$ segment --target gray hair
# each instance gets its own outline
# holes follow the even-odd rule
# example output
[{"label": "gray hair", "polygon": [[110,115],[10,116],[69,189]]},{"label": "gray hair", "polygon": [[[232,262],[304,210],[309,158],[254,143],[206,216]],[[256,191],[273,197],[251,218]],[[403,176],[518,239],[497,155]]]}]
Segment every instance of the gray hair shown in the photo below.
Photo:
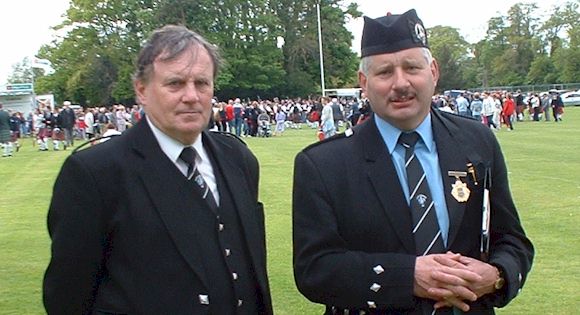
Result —
[{"label": "gray hair", "polygon": [[[359,69],[365,76],[368,75],[372,61],[371,60],[372,55],[361,58]],[[430,50],[428,48],[424,47],[420,49],[422,49],[423,55],[427,63],[429,64],[433,61],[433,57]]]},{"label": "gray hair", "polygon": [[179,25],[167,25],[154,31],[141,50],[138,57],[136,67],[136,71],[133,76],[134,80],[148,82],[153,68],[153,64],[158,57],[162,61],[169,61],[179,57],[182,53],[191,48],[198,46],[205,49],[209,54],[213,64],[213,68],[214,80],[217,76],[221,63],[221,59],[217,47],[195,32],[190,30],[183,26]]}]

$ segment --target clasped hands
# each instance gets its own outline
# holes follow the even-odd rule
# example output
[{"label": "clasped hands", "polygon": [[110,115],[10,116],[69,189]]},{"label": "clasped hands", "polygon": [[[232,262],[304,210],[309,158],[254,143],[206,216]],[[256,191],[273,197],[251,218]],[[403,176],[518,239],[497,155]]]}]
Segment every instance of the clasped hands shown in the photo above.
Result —
[{"label": "clasped hands", "polygon": [[473,258],[450,252],[443,254],[434,254],[417,257],[415,266],[414,287],[414,294],[419,297],[432,299],[436,301],[435,309],[448,306],[454,306],[465,312],[469,311],[468,301],[474,302],[483,295],[494,292],[494,284],[499,276],[499,272],[496,267]]}]

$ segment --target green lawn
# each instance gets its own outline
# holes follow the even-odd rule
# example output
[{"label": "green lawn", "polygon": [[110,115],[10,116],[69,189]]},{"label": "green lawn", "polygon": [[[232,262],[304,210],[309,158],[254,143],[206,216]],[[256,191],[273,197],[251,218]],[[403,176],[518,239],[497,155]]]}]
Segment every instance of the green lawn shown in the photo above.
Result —
[{"label": "green lawn", "polygon": [[[497,135],[504,150],[510,173],[512,191],[525,228],[536,248],[536,256],[532,272],[522,293],[499,314],[575,314],[580,308],[580,244],[579,220],[576,212],[580,203],[580,107],[566,109],[563,123],[528,121],[516,124],[514,132],[500,131]],[[71,151],[39,152],[30,139],[23,139],[21,149],[13,158],[0,158],[0,314],[44,314],[41,299],[41,279],[49,257],[49,241],[46,228],[46,215],[53,182],[64,159]],[[303,130],[288,130],[282,137],[245,139],[261,162],[261,198],[266,207],[269,271],[271,286],[276,314],[322,314],[322,307],[309,302],[298,293],[293,282],[291,259],[291,195],[293,160],[298,151],[316,140],[315,130],[303,126]]]}]

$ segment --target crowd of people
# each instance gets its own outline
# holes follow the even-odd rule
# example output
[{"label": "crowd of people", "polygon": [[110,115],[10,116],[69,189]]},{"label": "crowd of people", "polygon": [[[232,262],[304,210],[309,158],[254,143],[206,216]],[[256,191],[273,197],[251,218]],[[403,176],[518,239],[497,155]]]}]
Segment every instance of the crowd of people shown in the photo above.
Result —
[{"label": "crowd of people", "polygon": [[468,92],[459,93],[455,98],[448,95],[438,95],[433,96],[432,105],[444,111],[455,113],[462,116],[473,117],[494,130],[500,130],[504,124],[508,130],[514,130],[514,121],[523,121],[526,119],[533,121],[551,121],[551,115],[554,122],[562,121],[562,117],[564,112],[564,107],[562,99],[558,92],[544,92],[540,93],[534,92],[524,93],[519,90],[515,93],[504,91],[485,91],[481,93],[477,92],[472,93]]},{"label": "crowd of people", "polygon": [[343,126],[353,126],[368,117],[369,111],[368,101],[364,98],[359,99],[330,97],[323,96],[312,99],[304,99],[300,98],[290,99],[257,100],[244,102],[238,98],[224,102],[214,101],[212,122],[209,127],[219,131],[233,133],[239,137],[253,137],[266,135],[259,130],[275,125],[273,135],[281,136],[287,128],[301,129],[304,124],[314,129],[320,129],[325,138],[332,136]]},{"label": "crowd of people", "polygon": [[32,143],[37,145],[39,151],[49,151],[51,147],[55,151],[64,150],[74,146],[74,139],[84,141],[105,136],[121,133],[138,122],[144,113],[138,104],[128,108],[122,105],[115,105],[108,107],[83,108],[73,109],[70,101],[64,101],[61,107],[44,106],[43,104],[26,115],[22,113],[9,110],[5,111],[9,117],[9,135],[5,142],[3,156],[10,156],[21,147],[20,138],[25,137],[31,137],[36,140]]},{"label": "crowd of people", "polygon": [[[342,98],[325,96],[307,99],[295,98],[264,100],[249,100],[243,101],[239,98],[224,101],[212,100],[213,114],[210,120],[209,128],[216,131],[232,133],[239,137],[258,137],[281,136],[287,128],[300,129],[304,125],[317,130],[319,139],[326,139],[340,131],[355,126],[369,117],[372,112],[364,92],[361,98]],[[8,111],[10,136],[4,141],[3,156],[12,156],[13,152],[19,150],[21,137],[35,137],[39,151],[48,151],[50,146],[56,151],[74,146],[75,139],[84,141],[100,137],[106,137],[123,133],[128,128],[136,124],[145,114],[140,105],[127,106],[121,105],[74,109],[70,107],[70,101],[64,101],[62,107],[52,107],[42,106],[26,116],[20,112]],[[437,94],[432,97],[432,106],[441,110],[476,119],[496,131],[504,127],[513,131],[515,121],[562,121],[564,108],[562,100],[558,92],[524,93],[518,90],[514,93],[505,91],[479,92],[464,92],[454,96]]]}]

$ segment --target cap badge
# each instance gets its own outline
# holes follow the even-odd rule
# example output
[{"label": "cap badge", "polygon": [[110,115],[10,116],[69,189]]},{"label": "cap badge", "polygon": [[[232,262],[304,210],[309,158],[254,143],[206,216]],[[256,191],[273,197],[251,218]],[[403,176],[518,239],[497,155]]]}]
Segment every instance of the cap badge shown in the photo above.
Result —
[{"label": "cap badge", "polygon": [[414,27],[415,32],[415,36],[423,45],[427,45],[427,41],[426,32],[422,24],[420,23],[416,23]]}]

